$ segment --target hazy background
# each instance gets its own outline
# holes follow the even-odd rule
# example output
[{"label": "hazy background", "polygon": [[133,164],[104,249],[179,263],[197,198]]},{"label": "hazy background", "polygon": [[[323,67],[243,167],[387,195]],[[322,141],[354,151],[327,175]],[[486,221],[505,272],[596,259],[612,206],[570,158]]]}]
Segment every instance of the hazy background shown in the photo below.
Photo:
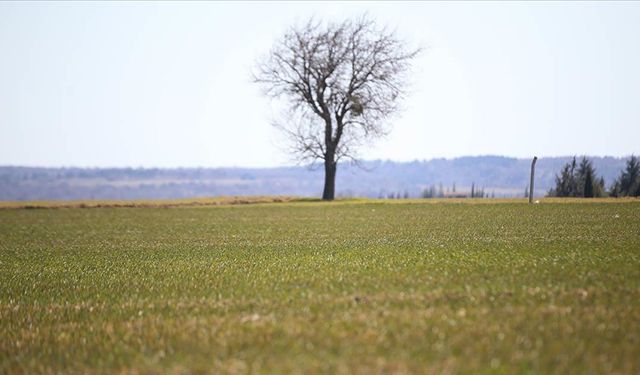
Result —
[{"label": "hazy background", "polygon": [[0,11],[0,165],[45,166],[135,166],[155,167],[282,166],[291,162],[278,148],[281,137],[268,125],[274,110],[250,79],[252,65],[288,27],[311,16],[337,20],[367,12],[374,19],[393,28],[412,44],[426,46],[425,53],[416,61],[411,95],[390,136],[362,154],[363,159],[390,159],[398,161],[487,154],[520,157],[582,154],[623,156],[640,151],[640,2],[618,2],[436,3],[410,2],[376,3],[278,2],[209,3],[129,2],[1,2]]},{"label": "hazy background", "polygon": [[[323,169],[310,170],[301,166],[293,166],[269,168],[70,168],[6,167],[0,166],[0,200],[107,199],[164,199],[240,195],[288,195],[318,197],[323,189]],[[482,190],[484,197],[524,197],[524,192],[529,183],[530,160],[493,156],[481,156],[406,162],[376,160],[363,162],[361,166],[345,164],[339,168],[336,187],[337,197],[399,198],[404,197],[416,198],[432,188],[437,192],[447,193],[452,192],[469,194],[474,184],[476,194]],[[536,168],[535,197],[544,196],[555,184],[555,176],[565,163],[571,160],[567,157],[539,158]],[[612,157],[591,157],[597,177],[603,176],[607,189],[625,166],[625,159]]]}]

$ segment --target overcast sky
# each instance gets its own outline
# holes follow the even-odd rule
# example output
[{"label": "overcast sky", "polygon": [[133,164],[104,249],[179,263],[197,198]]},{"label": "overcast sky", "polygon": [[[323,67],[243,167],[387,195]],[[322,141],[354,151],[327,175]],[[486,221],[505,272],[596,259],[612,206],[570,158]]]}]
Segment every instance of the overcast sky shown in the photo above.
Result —
[{"label": "overcast sky", "polygon": [[437,3],[433,2],[346,3],[272,2],[212,3],[126,2],[0,2],[0,165],[173,167],[180,166],[271,166],[291,164],[290,158],[280,150],[281,136],[269,125],[275,108],[251,81],[251,67],[290,26],[315,16],[333,21],[366,13],[378,22],[396,29],[398,34],[412,44],[427,47],[415,64],[410,95],[389,136],[360,154],[366,159],[408,160],[492,154],[522,157],[582,154],[621,156],[640,152],[640,2],[546,2]]}]

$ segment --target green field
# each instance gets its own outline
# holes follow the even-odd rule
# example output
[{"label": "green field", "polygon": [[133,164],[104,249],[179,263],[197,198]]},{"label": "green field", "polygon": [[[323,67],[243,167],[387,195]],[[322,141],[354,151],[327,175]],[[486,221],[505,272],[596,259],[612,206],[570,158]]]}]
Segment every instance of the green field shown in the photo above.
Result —
[{"label": "green field", "polygon": [[87,372],[180,373],[316,373],[640,373],[640,201],[544,201],[536,206],[513,201],[488,204],[413,201],[403,204],[387,201],[301,202],[196,207],[0,209],[0,373],[83,373]]}]

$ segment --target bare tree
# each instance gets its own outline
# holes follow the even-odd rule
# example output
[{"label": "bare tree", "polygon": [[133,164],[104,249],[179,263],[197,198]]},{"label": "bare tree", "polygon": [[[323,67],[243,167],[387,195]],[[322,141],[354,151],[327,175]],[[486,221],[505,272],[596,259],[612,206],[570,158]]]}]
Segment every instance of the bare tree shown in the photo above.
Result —
[{"label": "bare tree", "polygon": [[325,23],[311,20],[302,26],[290,29],[263,60],[258,63],[254,76],[255,82],[261,85],[267,95],[285,100],[288,110],[284,120],[274,124],[290,138],[291,152],[303,163],[323,162],[325,170],[324,200],[334,200],[336,169],[339,161],[345,159],[356,160],[356,151],[362,145],[387,133],[387,119],[398,110],[398,99],[403,96],[406,83],[406,74],[414,57],[419,53],[418,49],[410,49],[391,32],[377,26],[373,20],[364,17],[339,23]]}]

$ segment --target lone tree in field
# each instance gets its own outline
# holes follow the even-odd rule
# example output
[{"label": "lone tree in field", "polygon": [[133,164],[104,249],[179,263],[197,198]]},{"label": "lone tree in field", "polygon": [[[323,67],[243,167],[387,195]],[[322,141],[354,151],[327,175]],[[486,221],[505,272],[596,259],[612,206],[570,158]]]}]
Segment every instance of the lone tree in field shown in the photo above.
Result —
[{"label": "lone tree in field", "polygon": [[391,32],[377,27],[374,21],[364,18],[338,23],[324,23],[311,20],[303,26],[290,29],[258,65],[254,77],[268,95],[285,100],[289,111],[284,120],[274,124],[290,138],[291,151],[301,162],[308,163],[323,162],[325,171],[323,200],[334,200],[337,163],[344,159],[356,160],[356,150],[364,144],[387,133],[387,119],[398,110],[398,99],[402,97],[406,83],[406,74],[413,59],[420,51],[410,49]]}]

